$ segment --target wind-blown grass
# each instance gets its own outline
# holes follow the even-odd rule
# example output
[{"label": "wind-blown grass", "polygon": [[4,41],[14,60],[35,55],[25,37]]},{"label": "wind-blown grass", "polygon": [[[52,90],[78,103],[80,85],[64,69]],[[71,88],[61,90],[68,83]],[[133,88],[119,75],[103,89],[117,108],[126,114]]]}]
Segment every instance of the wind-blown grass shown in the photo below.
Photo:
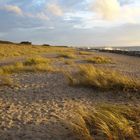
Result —
[{"label": "wind-blown grass", "polygon": [[48,46],[27,45],[11,44],[1,44],[0,42],[0,59],[11,58],[15,57],[30,56],[34,57],[34,56],[46,53],[46,54],[49,53],[58,53],[62,52],[60,53],[65,52],[63,53],[70,51],[68,52],[73,52],[76,50],[72,48],[60,47],[51,46],[50,48],[50,46],[46,47]]},{"label": "wind-blown grass", "polygon": [[61,52],[63,53],[59,53],[58,56],[59,57],[68,58],[72,58],[72,59],[76,58],[76,56],[74,52]]},{"label": "wind-blown grass", "polygon": [[0,68],[0,72],[3,74],[8,74],[22,72],[47,72],[45,71],[49,72],[53,72],[57,70],[53,68],[51,64],[51,60],[46,58],[41,57],[37,57],[35,58],[30,58],[28,59],[24,62],[18,62],[15,64],[11,65],[3,66]]},{"label": "wind-blown grass", "polygon": [[119,91],[117,90],[130,91],[139,91],[140,89],[140,82],[135,80],[131,78],[114,71],[106,70],[93,67],[95,66],[89,65],[80,65],[78,71],[79,72],[73,73],[70,72],[66,73],[66,75],[68,78],[70,85],[78,85],[91,87],[102,90],[112,90]]},{"label": "wind-blown grass", "polygon": [[111,63],[111,59],[106,57],[96,56],[98,57],[94,57],[86,59],[87,62],[92,63],[98,64]]},{"label": "wind-blown grass", "polygon": [[95,54],[93,52],[87,51],[79,51],[79,54],[82,55],[90,55]]},{"label": "wind-blown grass", "polygon": [[72,60],[66,60],[65,59],[64,64],[69,65],[74,65],[76,63]]},{"label": "wind-blown grass", "polygon": [[26,66],[36,65],[40,64],[44,64],[52,62],[50,61],[51,60],[46,58],[40,57],[33,57],[35,58],[30,58],[26,60],[23,64]]},{"label": "wind-blown grass", "polygon": [[137,140],[140,130],[140,108],[132,107],[131,106],[129,107],[125,105],[120,105],[104,104],[102,105],[98,105],[93,109],[92,110],[86,109],[81,108],[77,109],[75,117],[73,117],[70,124],[71,124],[72,128],[77,135],[79,135],[79,139],[90,140],[96,139],[115,140],[121,140],[125,139],[132,140]]},{"label": "wind-blown grass", "polygon": [[7,86],[12,86],[13,85],[13,81],[10,77],[6,76],[0,76],[0,87]]}]

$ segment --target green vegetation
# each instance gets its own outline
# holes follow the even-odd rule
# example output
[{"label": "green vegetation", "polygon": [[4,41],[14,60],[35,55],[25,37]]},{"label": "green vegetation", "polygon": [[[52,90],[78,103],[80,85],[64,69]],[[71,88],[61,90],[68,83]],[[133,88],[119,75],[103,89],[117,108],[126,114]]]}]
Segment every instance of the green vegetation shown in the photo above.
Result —
[{"label": "green vegetation", "polygon": [[82,108],[77,109],[76,114],[71,120],[70,124],[76,135],[77,134],[79,137],[79,139],[88,140],[98,139],[113,140],[123,140],[127,139],[134,140],[138,139],[138,137],[140,130],[140,108],[138,108],[130,106],[122,105],[103,104],[101,105],[96,105],[94,109],[90,110],[86,108]]},{"label": "green vegetation", "polygon": [[94,57],[86,59],[87,62],[98,64],[111,63],[111,59],[106,57],[96,56],[98,57]]},{"label": "green vegetation", "polygon": [[127,77],[114,71],[114,72],[107,70],[100,69],[95,67],[91,65],[80,65],[79,68],[78,72],[77,72],[73,74],[69,72],[65,74],[68,78],[70,85],[75,85],[88,86],[102,90],[113,90],[117,91],[120,90],[127,91],[125,90],[131,91],[135,91],[140,90],[140,82],[133,79],[129,77]]}]

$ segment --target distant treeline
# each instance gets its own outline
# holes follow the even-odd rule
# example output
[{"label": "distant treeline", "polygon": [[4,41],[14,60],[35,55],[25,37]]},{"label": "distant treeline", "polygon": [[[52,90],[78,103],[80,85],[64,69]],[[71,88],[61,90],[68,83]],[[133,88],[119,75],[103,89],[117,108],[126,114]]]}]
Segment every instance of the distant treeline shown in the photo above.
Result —
[{"label": "distant treeline", "polygon": [[0,43],[3,44],[15,44],[15,43],[8,41],[6,41],[0,40]]},{"label": "distant treeline", "polygon": [[21,44],[28,45],[32,45],[32,42],[27,41],[23,41],[19,43]]},{"label": "distant treeline", "polygon": [[[0,44],[12,44],[25,45],[32,45],[32,42],[28,41],[23,41],[19,43],[15,43],[10,41],[6,41],[0,40]],[[53,45],[47,44],[42,44],[42,46],[50,47],[49,46],[51,47]],[[69,47],[67,46],[53,46],[56,47]]]}]

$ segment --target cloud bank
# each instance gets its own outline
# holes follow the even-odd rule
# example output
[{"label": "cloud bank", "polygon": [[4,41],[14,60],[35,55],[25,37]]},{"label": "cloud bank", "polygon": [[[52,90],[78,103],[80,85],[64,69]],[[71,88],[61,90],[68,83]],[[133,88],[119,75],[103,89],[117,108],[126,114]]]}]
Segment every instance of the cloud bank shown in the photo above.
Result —
[{"label": "cloud bank", "polygon": [[121,3],[117,0],[95,0],[92,5],[94,6],[91,7],[93,11],[94,12],[104,20],[112,21],[112,20],[129,22],[137,22],[137,21],[139,22],[137,18],[140,17],[140,9],[139,7],[140,5],[133,3],[128,3],[128,0],[127,2],[123,1],[120,1],[124,3],[123,4],[122,6]]},{"label": "cloud bank", "polygon": [[93,10],[94,11],[102,16],[103,19],[108,20],[113,20],[119,17],[121,8],[119,2],[116,0],[96,0],[93,4],[92,8]]},{"label": "cloud bank", "polygon": [[61,45],[113,45],[125,45],[140,44],[139,35],[140,37],[140,0],[66,0],[26,0],[22,1],[16,0],[0,0],[0,39],[6,40],[17,41],[28,40],[32,41],[36,43],[47,43]]}]

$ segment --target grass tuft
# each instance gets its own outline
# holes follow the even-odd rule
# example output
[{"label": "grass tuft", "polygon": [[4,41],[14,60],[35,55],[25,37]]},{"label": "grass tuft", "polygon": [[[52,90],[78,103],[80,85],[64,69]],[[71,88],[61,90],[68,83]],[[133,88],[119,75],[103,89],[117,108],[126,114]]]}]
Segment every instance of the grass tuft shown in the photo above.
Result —
[{"label": "grass tuft", "polygon": [[106,57],[96,56],[98,57],[94,57],[86,59],[87,62],[92,63],[98,64],[111,63],[111,59]]},{"label": "grass tuft", "polygon": [[133,79],[129,77],[127,77],[114,71],[105,70],[97,68],[96,68],[92,65],[80,65],[79,68],[78,72],[74,73],[67,72],[66,75],[68,78],[70,85],[76,85],[87,86],[95,88],[102,90],[114,90],[119,91],[117,90],[130,91],[139,91],[140,89],[140,82]]},{"label": "grass tuft", "polygon": [[0,76],[0,87],[7,86],[12,86],[13,85],[13,81],[10,77],[6,76]]},{"label": "grass tuft", "polygon": [[45,71],[49,72],[53,72],[57,70],[53,68],[50,63],[51,63],[51,60],[49,59],[44,58],[40,57],[35,57],[37,58],[30,58],[28,59],[24,62],[19,62],[12,65],[2,66],[0,69],[0,73],[5,74],[17,73],[22,72],[47,72]]},{"label": "grass tuft", "polygon": [[72,60],[66,60],[65,59],[64,64],[69,65],[74,65],[76,63]]},{"label": "grass tuft", "polygon": [[26,66],[30,66],[40,64],[50,63],[50,59],[45,58],[41,57],[33,57],[35,58],[30,58],[26,60],[23,64]]},{"label": "grass tuft", "polygon": [[138,139],[139,135],[140,127],[140,110],[139,108],[131,107],[132,106],[129,107],[125,105],[119,105],[105,104],[103,105],[96,105],[94,109],[90,110],[81,108],[77,109],[76,114],[77,114],[75,118],[72,118],[72,122],[71,124],[72,128],[75,132],[77,134],[82,138],[85,140],[101,139],[118,140],[129,139],[134,140]]},{"label": "grass tuft", "polygon": [[74,52],[62,52],[64,53],[59,53],[59,56],[58,57],[68,58],[72,58],[72,59],[76,58],[76,54],[75,56]]}]

